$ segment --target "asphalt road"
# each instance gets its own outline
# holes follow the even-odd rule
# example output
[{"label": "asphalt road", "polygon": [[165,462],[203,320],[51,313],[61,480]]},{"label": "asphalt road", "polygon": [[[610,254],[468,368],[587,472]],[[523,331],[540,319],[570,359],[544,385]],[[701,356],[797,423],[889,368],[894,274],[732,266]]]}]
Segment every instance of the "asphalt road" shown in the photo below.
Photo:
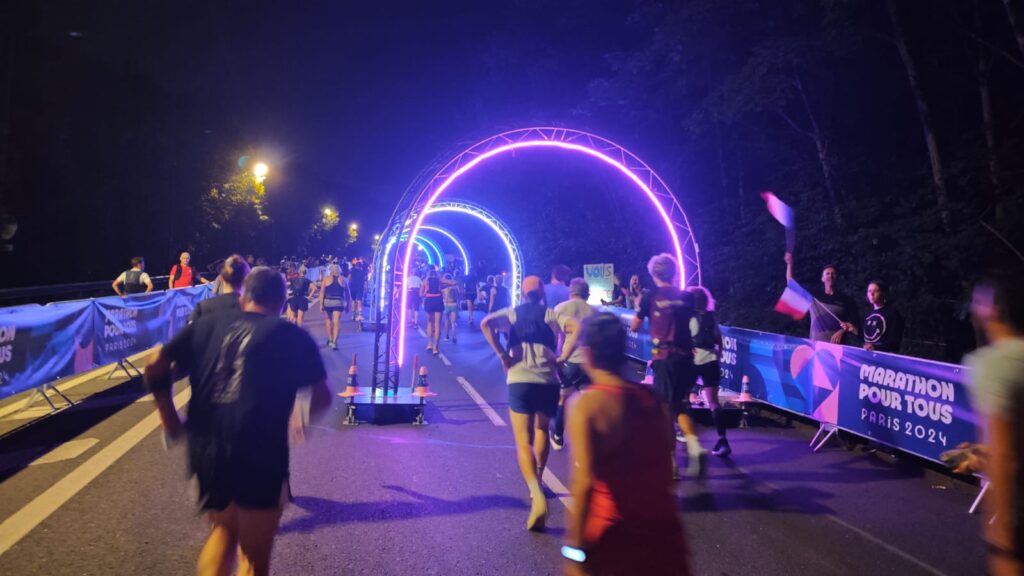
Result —
[{"label": "asphalt road", "polygon": [[[524,530],[529,498],[515,462],[507,413],[507,396],[499,364],[476,329],[462,328],[459,344],[442,344],[443,358],[421,354],[437,396],[426,409],[429,425],[341,426],[344,410],[340,399],[292,456],[293,503],[285,512],[273,557],[276,574],[559,574],[561,566],[558,551],[566,522],[569,451],[553,452],[545,483],[550,493],[548,531],[541,535]],[[849,452],[834,443],[815,455],[806,446],[814,430],[802,424],[786,427],[779,418],[765,418],[750,428],[730,430],[734,453],[728,460],[714,460],[705,483],[683,480],[675,488],[690,543],[693,573],[714,575],[847,574],[982,574],[983,549],[978,536],[980,517],[966,514],[978,488],[934,472],[915,460]],[[174,575],[191,573],[208,525],[196,513],[181,448],[163,449],[151,402],[136,381],[101,383],[102,376],[79,387],[92,392],[79,405],[0,438],[0,573],[7,575]],[[370,376],[372,334],[355,332],[349,323],[336,351],[321,348],[333,390],[342,390],[352,352],[357,352],[364,385]],[[306,326],[322,344],[323,321],[313,312]],[[425,339],[413,332],[409,349],[423,351]],[[490,417],[466,389],[472,389],[495,413]],[[188,396],[181,382],[174,389],[180,402]],[[712,444],[714,431],[705,427],[703,441]]]}]

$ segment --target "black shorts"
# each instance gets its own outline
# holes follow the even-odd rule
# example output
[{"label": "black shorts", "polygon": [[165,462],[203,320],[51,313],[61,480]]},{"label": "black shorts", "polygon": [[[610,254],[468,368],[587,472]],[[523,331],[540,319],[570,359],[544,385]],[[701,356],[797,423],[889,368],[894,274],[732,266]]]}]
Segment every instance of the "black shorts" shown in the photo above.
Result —
[{"label": "black shorts", "polygon": [[424,309],[428,313],[439,313],[443,312],[444,308],[443,300],[441,296],[427,296],[423,301]]},{"label": "black shorts", "polygon": [[308,310],[308,302],[307,298],[300,296],[294,296],[289,298],[287,303],[289,307],[293,311],[302,311],[304,312]]},{"label": "black shorts", "polygon": [[560,394],[560,387],[555,384],[527,383],[514,383],[509,385],[509,405],[512,412],[525,414],[542,413],[552,418],[556,415]]},{"label": "black shorts", "polygon": [[652,361],[652,369],[654,376],[653,390],[660,401],[669,405],[676,414],[685,412],[690,407],[689,394],[695,383],[696,377],[692,356],[681,354],[672,354],[664,359],[660,359]]},{"label": "black shorts", "polygon": [[721,374],[720,362],[716,360],[711,362],[695,366],[696,377],[699,378],[702,387],[716,387],[720,386]]},{"label": "black shorts", "polygon": [[198,506],[201,511],[216,511],[223,510],[233,503],[243,509],[271,509],[283,506],[288,498],[288,466],[269,466],[264,463],[255,464],[251,466],[241,465],[230,458],[230,448],[226,448],[223,442],[205,438],[189,437],[190,468],[196,478],[198,487]]},{"label": "black shorts", "polygon": [[356,288],[350,286],[350,296],[353,301],[361,301],[364,295],[364,289],[361,287]]},{"label": "black shorts", "polygon": [[418,311],[421,305],[421,299],[418,288],[417,290],[411,290],[407,291],[407,310],[412,311]]}]

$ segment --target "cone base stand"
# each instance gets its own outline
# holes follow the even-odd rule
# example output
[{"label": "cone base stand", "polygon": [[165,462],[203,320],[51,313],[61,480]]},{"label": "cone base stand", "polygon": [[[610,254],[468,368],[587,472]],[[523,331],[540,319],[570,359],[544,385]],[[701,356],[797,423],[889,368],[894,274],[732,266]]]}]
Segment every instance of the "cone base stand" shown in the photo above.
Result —
[{"label": "cone base stand", "polygon": [[409,388],[400,388],[397,394],[393,391],[385,395],[379,388],[374,395],[367,394],[357,396],[351,399],[351,410],[357,411],[361,420],[375,424],[406,424],[417,421],[419,415],[417,409],[421,403],[421,398],[413,395]]}]

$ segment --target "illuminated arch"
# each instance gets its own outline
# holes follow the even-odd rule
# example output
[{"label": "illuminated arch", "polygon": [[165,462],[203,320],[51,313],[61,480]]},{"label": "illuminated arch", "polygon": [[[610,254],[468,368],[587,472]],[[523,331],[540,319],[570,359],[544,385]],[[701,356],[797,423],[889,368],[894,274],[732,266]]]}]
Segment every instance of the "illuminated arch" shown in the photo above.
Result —
[{"label": "illuminated arch", "polygon": [[[476,219],[486,225],[497,234],[508,256],[511,278],[510,295],[518,301],[524,266],[522,252],[516,239],[506,224],[492,212],[477,204],[464,201],[445,201],[436,203],[428,210],[428,214],[447,213],[459,213]],[[384,310],[388,282],[396,281],[391,273],[390,258],[391,250],[395,243],[395,237],[393,233],[381,252],[375,256],[374,270],[378,271],[379,281],[374,283],[374,289],[379,291],[376,299],[379,303],[380,309]],[[430,225],[423,225],[421,231],[439,232],[451,239],[455,243],[463,256],[465,273],[469,273],[470,266],[469,255],[462,244],[455,236],[445,229]],[[401,234],[404,241],[408,236],[408,227]],[[421,234],[414,238],[417,242],[425,237]]]},{"label": "illuminated arch", "polygon": [[420,229],[437,233],[449,239],[455,246],[461,256],[464,270],[463,269],[464,274],[468,274],[470,269],[470,261],[469,256],[464,244],[453,234],[449,231],[441,227],[424,225]]},{"label": "illuminated arch", "polygon": [[[597,135],[565,128],[547,127],[534,127],[505,132],[476,143],[457,155],[421,182],[417,181],[401,201],[407,205],[396,208],[397,222],[411,226],[411,237],[416,238],[424,219],[438,199],[459,177],[489,158],[520,149],[547,148],[577,152],[599,160],[618,171],[634,184],[651,203],[671,239],[671,249],[681,268],[679,285],[700,284],[699,250],[685,213],[669,187],[648,165],[626,149]],[[399,290],[392,290],[392,302],[387,329],[388,345],[384,365],[400,367],[403,363],[405,348],[405,310],[407,302],[404,279],[393,284]],[[407,242],[399,260],[398,254],[391,273],[408,268],[412,253],[412,243]],[[397,367],[394,373],[397,380]]]}]

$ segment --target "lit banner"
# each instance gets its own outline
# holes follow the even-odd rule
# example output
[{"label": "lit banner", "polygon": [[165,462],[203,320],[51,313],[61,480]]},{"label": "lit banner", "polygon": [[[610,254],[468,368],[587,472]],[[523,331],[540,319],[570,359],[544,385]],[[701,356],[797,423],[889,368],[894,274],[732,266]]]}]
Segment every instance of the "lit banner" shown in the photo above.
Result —
[{"label": "lit banner", "polygon": [[614,264],[588,264],[584,266],[584,278],[588,283],[590,290],[590,296],[587,302],[593,305],[600,305],[602,300],[609,301],[613,299],[614,279]]},{"label": "lit banner", "polygon": [[[965,382],[965,369],[961,366],[813,341],[806,339],[722,326],[723,346],[721,359],[722,387],[741,392],[743,376],[748,377],[750,394],[760,401],[875,440],[937,462],[941,453],[963,442],[975,442],[976,418],[971,406]],[[650,340],[646,324],[640,332],[628,331],[627,354],[644,362],[650,358]],[[613,308],[614,312],[628,325],[633,316],[632,310]]]},{"label": "lit banner", "polygon": [[74,374],[93,368],[92,314],[94,306],[88,301],[49,304],[45,306],[31,305],[0,309],[0,398],[4,398]]}]

